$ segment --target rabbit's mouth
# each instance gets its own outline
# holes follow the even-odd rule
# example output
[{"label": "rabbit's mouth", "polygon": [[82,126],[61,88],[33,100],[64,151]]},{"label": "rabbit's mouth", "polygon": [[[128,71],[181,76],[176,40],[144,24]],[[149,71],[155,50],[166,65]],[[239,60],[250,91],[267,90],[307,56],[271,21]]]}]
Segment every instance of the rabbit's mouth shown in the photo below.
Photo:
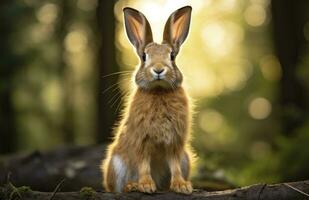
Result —
[{"label": "rabbit's mouth", "polygon": [[170,83],[166,80],[164,78],[158,77],[156,78],[152,81],[150,82],[149,87],[151,89],[161,88],[164,89],[171,89],[172,87]]},{"label": "rabbit's mouth", "polygon": [[163,75],[164,76],[160,75],[158,75],[154,77],[154,81],[164,81],[165,76]]}]

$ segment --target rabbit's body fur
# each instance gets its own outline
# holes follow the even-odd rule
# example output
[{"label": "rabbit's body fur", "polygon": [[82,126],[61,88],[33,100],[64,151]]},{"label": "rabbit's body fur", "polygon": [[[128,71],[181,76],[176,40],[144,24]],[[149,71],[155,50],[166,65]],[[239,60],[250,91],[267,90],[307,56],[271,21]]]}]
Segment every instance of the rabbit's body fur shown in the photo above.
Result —
[{"label": "rabbit's body fur", "polygon": [[168,157],[172,158],[181,155],[181,166],[183,175],[186,181],[189,175],[190,167],[189,155],[191,155],[190,150],[185,147],[189,136],[190,125],[189,106],[188,98],[184,91],[181,87],[176,90],[168,91],[144,91],[138,88],[129,103],[129,108],[118,130],[114,141],[110,146],[108,151],[109,153],[103,168],[106,170],[105,177],[105,184],[108,190],[120,192],[124,189],[130,189],[125,187],[128,182],[130,184],[138,182],[138,164],[142,162],[146,157],[150,157],[151,174],[158,189],[168,189],[170,182],[170,172],[168,164]]},{"label": "rabbit's body fur", "polygon": [[182,86],[183,77],[175,62],[175,56],[178,54],[180,46],[184,41],[187,36],[189,28],[191,12],[191,7],[187,6],[173,12],[165,25],[164,34],[164,41],[160,44],[154,43],[152,39],[152,34],[150,26],[145,16],[137,10],[130,8],[125,8],[124,11],[126,32],[130,41],[135,47],[140,60],[140,67],[136,70],[135,77],[135,82],[137,87],[129,99],[123,118],[117,129],[113,143],[108,147],[106,159],[102,162],[102,169],[104,181],[103,184],[107,191],[120,192],[137,191],[151,193],[157,189],[164,190],[169,189],[173,191],[188,194],[192,192],[192,187],[190,181],[188,180],[191,166],[191,152],[189,146],[189,136],[191,115],[188,96]]}]

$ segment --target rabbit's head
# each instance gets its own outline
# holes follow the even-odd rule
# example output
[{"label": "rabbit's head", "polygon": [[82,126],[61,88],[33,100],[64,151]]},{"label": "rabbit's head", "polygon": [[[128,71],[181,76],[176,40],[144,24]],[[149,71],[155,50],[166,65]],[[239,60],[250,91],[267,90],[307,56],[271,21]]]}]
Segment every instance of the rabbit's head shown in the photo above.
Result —
[{"label": "rabbit's head", "polygon": [[131,8],[124,8],[124,15],[126,32],[129,39],[132,44],[136,49],[136,51],[140,59],[140,65],[135,74],[135,81],[139,88],[148,90],[160,88],[167,89],[175,89],[181,85],[183,77],[175,62],[175,59],[179,51],[180,47],[187,37],[189,31],[191,12],[192,8],[189,6],[185,6],[172,13],[168,19],[165,25],[163,37],[163,42],[159,44],[153,42],[152,33],[149,23],[145,16],[140,12]]}]

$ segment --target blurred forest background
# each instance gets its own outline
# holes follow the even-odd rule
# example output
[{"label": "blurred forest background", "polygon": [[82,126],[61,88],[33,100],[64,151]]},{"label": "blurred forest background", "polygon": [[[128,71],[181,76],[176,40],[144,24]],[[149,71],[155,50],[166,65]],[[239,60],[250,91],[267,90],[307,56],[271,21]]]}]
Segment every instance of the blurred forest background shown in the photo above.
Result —
[{"label": "blurred forest background", "polygon": [[48,150],[67,145],[95,145],[109,142],[113,125],[121,108],[122,100],[130,90],[130,74],[138,63],[138,59],[124,32],[122,8],[126,6],[134,7],[144,13],[152,25],[155,41],[161,42],[163,25],[171,12],[185,5],[193,6],[192,24],[190,34],[176,61],[185,76],[185,84],[195,103],[194,127],[192,144],[199,158],[194,175],[197,181],[202,179],[208,173],[216,177],[222,177],[237,185],[244,185],[259,182],[273,182],[309,179],[309,49],[309,0],[303,0],[114,0],[1,0],[0,7],[0,155],[35,150]]}]

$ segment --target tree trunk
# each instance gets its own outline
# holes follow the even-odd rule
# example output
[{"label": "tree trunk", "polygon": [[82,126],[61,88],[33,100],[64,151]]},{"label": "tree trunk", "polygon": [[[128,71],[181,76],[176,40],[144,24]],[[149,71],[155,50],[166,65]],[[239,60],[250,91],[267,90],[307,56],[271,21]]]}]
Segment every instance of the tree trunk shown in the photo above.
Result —
[{"label": "tree trunk", "polygon": [[66,0],[64,1],[60,1],[59,6],[61,10],[60,15],[59,23],[57,29],[57,35],[59,50],[59,60],[58,76],[62,77],[62,83],[64,98],[64,107],[63,105],[64,113],[64,119],[61,123],[61,130],[64,134],[62,139],[64,140],[66,144],[73,144],[74,138],[74,121],[73,94],[74,88],[73,88],[72,74],[68,65],[65,60],[65,52],[66,54],[65,45],[65,39],[68,33],[68,25],[70,24],[70,20],[73,18],[71,0]]},{"label": "tree trunk", "polygon": [[0,105],[0,154],[13,152],[16,150],[17,142],[16,137],[17,133],[15,120],[15,111],[13,103],[13,97],[12,93],[14,88],[13,82],[16,71],[19,70],[18,66],[19,66],[21,58],[16,56],[12,51],[11,42],[11,32],[15,32],[15,26],[17,18],[15,17],[12,18],[10,11],[12,10],[12,6],[16,6],[10,0],[6,0],[0,2],[0,20],[1,18],[0,31],[1,35],[0,40]]},{"label": "tree trunk", "polygon": [[114,124],[117,115],[116,110],[116,106],[112,108],[110,101],[113,96],[115,91],[111,89],[107,90],[110,87],[117,83],[117,76],[111,76],[107,77],[105,76],[119,71],[119,67],[116,62],[116,58],[115,54],[116,50],[115,45],[115,29],[114,8],[115,0],[99,0],[98,5],[97,12],[97,16],[99,31],[99,36],[101,45],[99,50],[98,59],[99,71],[98,76],[98,123],[97,121],[98,126],[97,131],[98,129],[96,140],[97,138],[97,143],[108,142],[111,137],[112,128]]},{"label": "tree trunk", "polygon": [[280,93],[279,98],[282,127],[282,131],[286,136],[290,136],[297,128],[303,124],[308,116],[308,104],[309,100],[308,96],[309,92],[297,74],[297,69],[301,60],[305,55],[305,45],[306,43],[303,30],[305,24],[309,19],[309,0],[303,0],[293,1],[289,0],[272,0],[272,11],[273,33],[275,47],[282,69],[282,78],[280,84]]}]

